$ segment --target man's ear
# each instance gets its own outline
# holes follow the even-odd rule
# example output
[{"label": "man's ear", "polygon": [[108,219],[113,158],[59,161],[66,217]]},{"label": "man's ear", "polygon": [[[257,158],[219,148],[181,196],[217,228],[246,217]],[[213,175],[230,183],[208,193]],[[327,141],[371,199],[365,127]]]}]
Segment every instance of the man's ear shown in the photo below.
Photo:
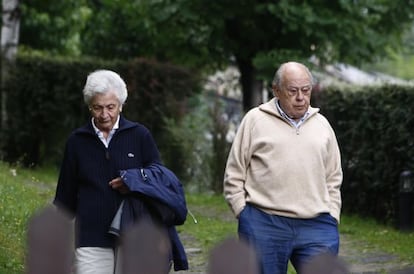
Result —
[{"label": "man's ear", "polygon": [[272,85],[272,89],[274,97],[278,98],[279,96],[278,97],[279,93],[279,90],[277,86],[276,85]]}]

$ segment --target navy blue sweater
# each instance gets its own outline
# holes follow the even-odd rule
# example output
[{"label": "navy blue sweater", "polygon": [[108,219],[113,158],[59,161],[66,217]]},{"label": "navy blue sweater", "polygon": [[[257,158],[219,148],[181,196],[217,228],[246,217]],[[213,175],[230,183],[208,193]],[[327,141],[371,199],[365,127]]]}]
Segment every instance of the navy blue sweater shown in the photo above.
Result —
[{"label": "navy blue sweater", "polygon": [[159,151],[149,130],[140,124],[129,121],[120,116],[119,126],[109,144],[107,149],[95,133],[91,122],[75,130],[69,137],[66,144],[65,151],[59,177],[54,204],[72,214],[76,221],[76,247],[114,247],[116,239],[108,233],[111,222],[123,198],[121,194],[109,186],[109,181],[120,176],[120,170],[143,167],[153,163],[160,163]]}]

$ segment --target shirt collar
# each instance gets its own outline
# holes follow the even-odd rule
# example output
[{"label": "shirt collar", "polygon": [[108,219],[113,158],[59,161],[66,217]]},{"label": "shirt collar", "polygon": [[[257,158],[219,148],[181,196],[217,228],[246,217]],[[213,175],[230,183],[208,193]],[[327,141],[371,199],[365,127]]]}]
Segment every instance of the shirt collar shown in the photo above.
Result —
[{"label": "shirt collar", "polygon": [[[111,131],[112,132],[119,128],[119,125],[120,115],[118,115],[117,119]],[[101,132],[102,131],[98,129],[100,128],[97,128],[94,122],[94,118],[92,117],[91,119],[92,125],[95,131],[96,134],[97,132],[97,134]]]},{"label": "shirt collar", "polygon": [[292,124],[296,126],[300,125],[309,115],[309,108],[306,112],[299,120],[300,121],[297,121],[288,116],[282,109],[280,106],[279,100],[277,98],[275,101],[276,107],[278,110],[281,116],[286,119]]}]

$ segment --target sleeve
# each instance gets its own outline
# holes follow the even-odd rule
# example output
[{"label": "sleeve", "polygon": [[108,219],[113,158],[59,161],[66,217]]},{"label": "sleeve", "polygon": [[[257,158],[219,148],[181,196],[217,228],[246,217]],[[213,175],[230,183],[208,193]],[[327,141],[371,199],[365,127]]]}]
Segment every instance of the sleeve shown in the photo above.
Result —
[{"label": "sleeve", "polygon": [[63,159],[60,170],[56,191],[53,203],[56,206],[60,209],[72,216],[74,216],[76,211],[77,200],[77,196],[78,188],[76,174],[77,174],[76,167],[76,163],[73,149],[68,141],[65,148]]},{"label": "sleeve", "polygon": [[143,142],[141,142],[141,149],[142,153],[143,165],[145,167],[155,163],[161,164],[160,155],[158,148],[153,137],[151,133],[148,129],[145,128],[145,131],[143,137]]},{"label": "sleeve", "polygon": [[246,202],[246,193],[244,187],[247,175],[247,170],[250,159],[250,134],[248,118],[249,117],[245,116],[238,129],[229,153],[226,165],[224,177],[223,188],[225,199],[237,218],[245,206]]},{"label": "sleeve", "polygon": [[339,223],[340,219],[341,204],[342,204],[341,196],[341,192],[340,190],[343,178],[343,174],[341,164],[341,158],[340,151],[336,137],[334,132],[331,127],[331,140],[327,159],[326,164],[327,165],[326,172],[326,181],[330,198],[330,208],[331,214]]}]

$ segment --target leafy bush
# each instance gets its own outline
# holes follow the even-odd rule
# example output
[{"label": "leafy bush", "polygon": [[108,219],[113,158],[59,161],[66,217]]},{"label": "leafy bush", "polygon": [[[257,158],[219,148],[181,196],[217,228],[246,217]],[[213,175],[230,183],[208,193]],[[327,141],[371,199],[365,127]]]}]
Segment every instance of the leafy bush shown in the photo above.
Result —
[{"label": "leafy bush", "polygon": [[398,188],[399,174],[406,169],[414,170],[414,114],[412,110],[414,105],[414,92],[413,87],[395,86],[386,86],[382,87],[356,87],[352,90],[344,90],[334,89],[326,90],[317,95],[316,101],[331,122],[336,132],[342,155],[342,164],[344,173],[343,192],[343,207],[345,211],[373,217],[381,222],[394,222],[399,210],[397,206],[399,190]]},{"label": "leafy bush", "polygon": [[222,193],[222,186],[224,171],[229,149],[231,144],[227,137],[230,122],[227,117],[224,108],[225,102],[222,101],[220,96],[211,95],[200,95],[193,97],[189,104],[189,112],[181,121],[177,121],[166,118],[166,129],[169,133],[170,139],[170,148],[176,151],[168,153],[174,157],[168,161],[186,184],[188,191],[212,191],[216,193]]},{"label": "leafy bush", "polygon": [[135,59],[127,62],[115,60],[111,61],[85,58],[79,59],[67,59],[53,56],[35,55],[24,55],[17,58],[16,65],[12,71],[5,86],[7,94],[6,108],[8,116],[8,124],[1,129],[0,147],[3,160],[13,163],[18,162],[26,166],[32,166],[44,163],[58,164],[62,156],[64,144],[68,135],[73,129],[86,123],[88,115],[87,108],[84,103],[82,91],[87,75],[97,69],[111,69],[118,72],[124,79],[128,86],[129,96],[124,111],[127,118],[140,122],[150,129],[161,150],[168,146],[168,137],[164,136],[163,117],[180,120],[184,114],[186,98],[199,91],[196,72],[191,73],[179,67],[144,59]]},{"label": "leafy bush", "polygon": [[189,192],[197,192],[209,190],[212,177],[212,172],[211,161],[213,152],[210,131],[212,123],[209,113],[209,108],[204,97],[200,95],[193,98],[189,101],[189,113],[180,121],[169,118],[165,118],[166,129],[169,133],[170,139],[170,154],[173,159],[167,159],[171,166],[171,169],[176,171],[178,175],[184,183]]}]

